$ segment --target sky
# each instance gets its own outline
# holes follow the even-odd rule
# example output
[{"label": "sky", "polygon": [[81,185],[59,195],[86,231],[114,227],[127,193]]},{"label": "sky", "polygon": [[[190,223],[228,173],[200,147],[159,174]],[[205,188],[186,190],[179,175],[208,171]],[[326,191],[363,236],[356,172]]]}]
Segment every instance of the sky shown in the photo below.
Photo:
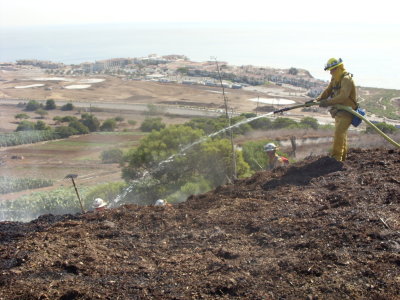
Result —
[{"label": "sky", "polygon": [[204,0],[200,1],[180,0],[157,0],[145,1],[141,0],[135,1],[129,0],[97,1],[89,0],[61,0],[57,1],[51,0],[0,0],[0,27],[51,25],[112,23],[141,22],[289,22],[318,22],[372,24],[387,24],[400,25],[396,0],[364,1],[338,0],[329,2],[318,0],[248,0],[239,2],[222,0]]}]

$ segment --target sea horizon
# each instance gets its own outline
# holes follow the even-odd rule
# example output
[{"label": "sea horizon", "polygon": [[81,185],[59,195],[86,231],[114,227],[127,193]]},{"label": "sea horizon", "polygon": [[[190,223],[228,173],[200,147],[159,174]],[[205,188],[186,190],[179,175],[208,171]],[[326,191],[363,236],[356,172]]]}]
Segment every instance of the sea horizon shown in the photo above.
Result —
[{"label": "sea horizon", "polygon": [[144,57],[151,54],[164,55],[177,54],[186,56],[193,61],[206,61],[214,57],[231,65],[248,65],[284,69],[293,67],[308,70],[314,78],[327,81],[331,78],[329,73],[323,70],[324,63],[331,57],[343,58],[346,69],[353,74],[356,84],[360,86],[393,89],[400,89],[400,76],[396,67],[400,65],[398,54],[400,50],[400,41],[394,37],[400,33],[400,28],[383,25],[338,25],[334,28],[326,24],[300,23],[141,23],[97,24],[19,27],[0,28],[0,62],[14,62],[21,59],[34,59],[73,64],[123,57]]}]

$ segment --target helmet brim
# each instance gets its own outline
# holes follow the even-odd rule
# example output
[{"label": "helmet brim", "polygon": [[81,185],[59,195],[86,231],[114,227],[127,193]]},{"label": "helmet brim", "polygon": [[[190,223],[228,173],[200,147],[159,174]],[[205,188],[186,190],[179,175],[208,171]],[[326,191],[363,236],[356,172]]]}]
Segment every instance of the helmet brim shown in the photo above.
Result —
[{"label": "helmet brim", "polygon": [[326,67],[324,69],[325,71],[329,71],[336,68],[344,63],[342,62],[341,62],[337,64],[332,66]]}]

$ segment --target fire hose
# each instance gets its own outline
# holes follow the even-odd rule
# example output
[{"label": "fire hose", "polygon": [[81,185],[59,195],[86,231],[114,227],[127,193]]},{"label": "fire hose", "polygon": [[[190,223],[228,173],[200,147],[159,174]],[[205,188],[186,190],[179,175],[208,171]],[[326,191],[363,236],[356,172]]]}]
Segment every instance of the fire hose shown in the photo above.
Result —
[{"label": "fire hose", "polygon": [[[379,134],[389,142],[393,145],[398,148],[400,148],[400,144],[395,141],[388,136],[383,132],[376,126],[365,117],[358,113],[350,107],[338,104],[333,106],[335,107],[335,108],[346,111],[359,118],[363,120],[368,125],[371,127]],[[316,105],[319,105],[319,103],[314,101],[310,101],[303,104],[301,104],[277,110],[273,112],[275,114],[280,113],[294,109],[304,107],[308,107]]]}]

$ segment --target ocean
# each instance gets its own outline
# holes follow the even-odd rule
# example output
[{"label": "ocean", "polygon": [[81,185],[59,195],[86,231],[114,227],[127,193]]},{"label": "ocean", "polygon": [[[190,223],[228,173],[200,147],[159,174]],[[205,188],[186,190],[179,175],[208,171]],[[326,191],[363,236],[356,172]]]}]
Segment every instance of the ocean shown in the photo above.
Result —
[{"label": "ocean", "polygon": [[266,23],[144,23],[79,25],[44,27],[43,26],[29,27],[0,28],[0,62],[13,62],[20,59],[35,59],[74,64],[118,57],[143,57],[152,54],[164,55],[173,54],[185,55],[192,61],[205,61],[215,57],[219,61],[224,61],[231,65],[251,65],[263,67],[284,68],[292,67],[306,69],[315,77],[326,81],[330,79],[329,73],[322,70],[327,60],[332,57],[341,57],[347,70],[354,74],[354,78],[358,86],[400,89],[400,38],[400,26],[388,25],[362,25],[317,23]]}]

